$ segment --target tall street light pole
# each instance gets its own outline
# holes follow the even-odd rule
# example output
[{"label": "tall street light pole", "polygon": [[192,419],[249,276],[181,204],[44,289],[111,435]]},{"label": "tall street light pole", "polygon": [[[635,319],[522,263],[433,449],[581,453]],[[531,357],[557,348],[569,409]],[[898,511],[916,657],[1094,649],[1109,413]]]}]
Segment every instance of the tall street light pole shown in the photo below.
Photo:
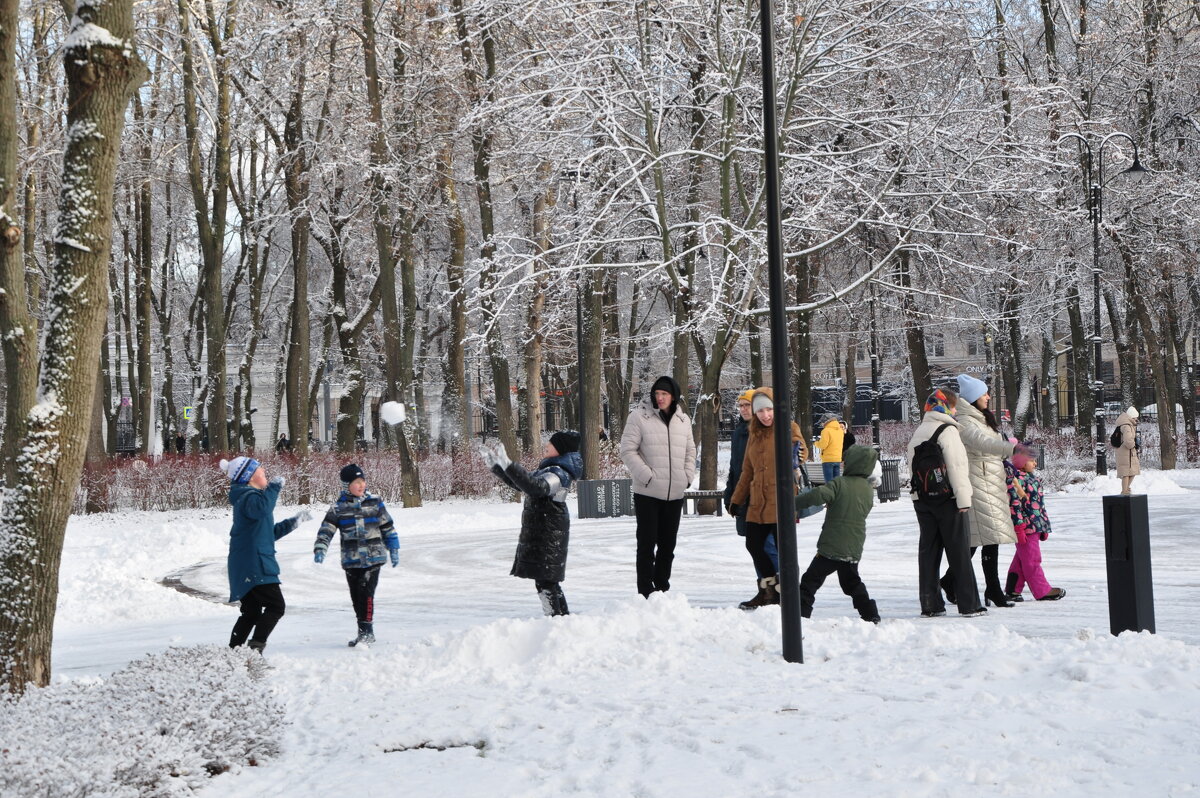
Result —
[{"label": "tall street light pole", "polygon": [[1101,272],[1099,260],[1100,240],[1099,231],[1102,220],[1104,175],[1103,170],[1104,146],[1114,138],[1124,138],[1133,146],[1133,161],[1131,166],[1122,173],[1132,179],[1142,179],[1148,172],[1140,163],[1137,142],[1130,136],[1122,132],[1114,132],[1105,136],[1094,150],[1089,141],[1082,134],[1070,133],[1063,134],[1060,140],[1075,139],[1083,146],[1085,153],[1084,164],[1085,176],[1088,186],[1087,207],[1092,226],[1093,250],[1093,388],[1095,420],[1095,442],[1096,473],[1100,476],[1107,475],[1107,457],[1105,445],[1105,415],[1103,395],[1101,297]]},{"label": "tall street light pole", "polygon": [[775,408],[773,425],[775,457],[777,518],[776,531],[780,567],[779,586],[781,608],[783,657],[788,662],[803,663],[800,601],[794,502],[795,477],[792,468],[792,423],[783,270],[774,63],[772,0],[760,0],[766,205],[769,305]]}]

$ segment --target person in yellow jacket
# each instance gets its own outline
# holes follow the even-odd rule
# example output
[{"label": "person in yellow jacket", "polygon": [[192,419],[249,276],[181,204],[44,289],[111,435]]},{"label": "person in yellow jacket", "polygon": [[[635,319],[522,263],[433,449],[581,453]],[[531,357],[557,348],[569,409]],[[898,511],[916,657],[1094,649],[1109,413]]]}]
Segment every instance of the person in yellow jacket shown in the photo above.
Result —
[{"label": "person in yellow jacket", "polygon": [[841,474],[843,455],[843,447],[845,432],[840,420],[835,414],[825,414],[821,420],[822,431],[816,446],[820,452],[824,480],[827,485]]}]

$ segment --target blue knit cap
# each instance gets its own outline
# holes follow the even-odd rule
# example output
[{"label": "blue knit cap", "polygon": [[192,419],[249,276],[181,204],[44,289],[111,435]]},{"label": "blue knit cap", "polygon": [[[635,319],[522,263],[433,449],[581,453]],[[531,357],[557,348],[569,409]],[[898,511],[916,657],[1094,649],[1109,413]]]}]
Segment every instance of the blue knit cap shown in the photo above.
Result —
[{"label": "blue knit cap", "polygon": [[986,383],[976,378],[964,373],[957,376],[959,395],[969,403],[974,403],[984,395],[988,393],[988,387]]},{"label": "blue knit cap", "polygon": [[239,456],[230,461],[222,459],[219,464],[220,468],[227,473],[232,483],[237,484],[247,484],[261,464],[253,458],[245,456]]}]

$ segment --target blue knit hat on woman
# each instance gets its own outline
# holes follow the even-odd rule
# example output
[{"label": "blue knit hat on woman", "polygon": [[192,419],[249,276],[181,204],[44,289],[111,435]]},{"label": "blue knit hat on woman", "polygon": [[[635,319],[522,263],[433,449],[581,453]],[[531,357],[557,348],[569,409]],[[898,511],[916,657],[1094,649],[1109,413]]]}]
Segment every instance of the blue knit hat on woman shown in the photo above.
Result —
[{"label": "blue knit hat on woman", "polygon": [[973,403],[983,396],[988,393],[988,387],[986,383],[976,378],[964,373],[957,376],[959,395],[969,403]]}]

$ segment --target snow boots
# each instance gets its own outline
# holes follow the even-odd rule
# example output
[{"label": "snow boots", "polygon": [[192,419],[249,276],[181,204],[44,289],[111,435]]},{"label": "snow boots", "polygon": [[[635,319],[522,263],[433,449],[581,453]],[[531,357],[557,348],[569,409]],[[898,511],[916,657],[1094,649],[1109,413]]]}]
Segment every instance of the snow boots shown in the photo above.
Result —
[{"label": "snow boots", "polygon": [[754,610],[761,606],[776,605],[780,604],[780,597],[777,589],[778,579],[775,575],[758,579],[759,591],[754,597],[739,604],[739,608],[745,610]]},{"label": "snow boots", "polygon": [[1010,571],[1007,575],[1005,591],[1005,598],[1010,602],[1023,602],[1023,598],[1022,594],[1016,591],[1016,586],[1019,576],[1017,573]]},{"label": "snow boots", "polygon": [[560,616],[569,615],[566,599],[559,583],[545,583],[537,582],[538,595],[545,616]]},{"label": "snow boots", "polygon": [[262,654],[265,648],[266,643],[265,641],[251,640],[245,645],[252,650]]},{"label": "snow boots", "polygon": [[373,633],[373,623],[358,623],[358,634],[356,638],[348,642],[348,647],[355,647],[359,645],[369,646],[375,642],[375,637]]}]

